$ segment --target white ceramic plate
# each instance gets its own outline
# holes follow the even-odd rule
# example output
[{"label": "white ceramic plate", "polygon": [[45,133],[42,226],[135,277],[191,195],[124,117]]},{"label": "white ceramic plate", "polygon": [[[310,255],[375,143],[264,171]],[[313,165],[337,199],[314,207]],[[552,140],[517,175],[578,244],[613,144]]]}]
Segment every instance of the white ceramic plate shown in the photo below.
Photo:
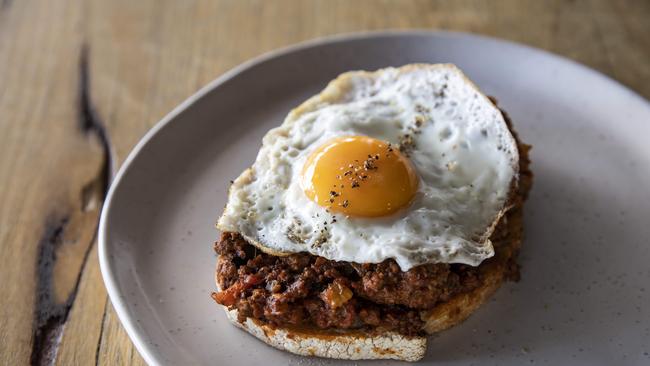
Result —
[{"label": "white ceramic plate", "polygon": [[[495,364],[650,365],[650,103],[619,84],[588,68],[540,50],[480,36],[453,33],[403,32],[353,35],[315,41],[262,56],[220,77],[171,112],[142,139],[122,166],[111,187],[100,223],[100,264],[109,295],[126,330],[146,361],[153,365],[220,364],[226,365],[337,364],[341,361],[296,357],[269,347],[228,323],[222,310],[211,299],[215,258],[211,245],[219,235],[213,226],[225,203],[228,183],[253,161],[265,131],[281,123],[288,110],[325,86],[327,81],[346,70],[378,68],[416,62],[451,62],[457,64],[486,92],[497,97],[512,118],[523,140],[534,145],[532,156],[535,184],[526,208],[526,237],[520,259],[523,269],[521,282],[505,284],[491,300],[464,323],[431,339],[424,363],[440,365]],[[381,361],[372,365],[393,364]]]}]

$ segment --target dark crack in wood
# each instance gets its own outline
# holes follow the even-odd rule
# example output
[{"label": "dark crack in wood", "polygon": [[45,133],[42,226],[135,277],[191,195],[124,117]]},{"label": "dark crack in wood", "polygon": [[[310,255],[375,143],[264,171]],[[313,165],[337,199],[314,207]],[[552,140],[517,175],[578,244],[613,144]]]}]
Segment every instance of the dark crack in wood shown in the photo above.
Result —
[{"label": "dark crack in wood", "polygon": [[35,320],[33,338],[34,339],[30,361],[32,365],[49,365],[53,363],[56,350],[48,345],[57,344],[61,334],[60,324],[65,320],[69,307],[67,303],[57,305],[52,292],[52,278],[57,248],[61,245],[63,233],[69,221],[68,215],[61,217],[51,217],[47,219],[44,231],[38,246],[37,265],[37,274]]},{"label": "dark crack in wood", "polygon": [[[81,49],[79,64],[79,126],[82,132],[87,135],[92,135],[96,137],[101,145],[104,157],[100,175],[97,180],[101,185],[100,190],[103,194],[102,199],[108,190],[113,170],[113,162],[111,145],[103,123],[94,106],[90,95],[89,56],[88,46],[84,45]],[[81,206],[86,207],[86,203]]]},{"label": "dark crack in wood", "polygon": [[102,338],[103,336],[107,313],[108,301],[104,302],[104,306],[101,325],[100,329],[100,333],[98,338],[99,340],[97,343],[95,354],[95,365],[99,365],[99,360],[102,342]]},{"label": "dark crack in wood", "polygon": [[[65,231],[70,219],[70,214],[61,216],[53,216],[47,219],[44,230],[38,245],[38,251],[36,267],[37,275],[35,318],[33,332],[33,343],[30,361],[31,365],[53,365],[56,360],[56,354],[61,340],[63,329],[77,294],[80,281],[85,268],[97,234],[97,227],[90,243],[86,243],[87,247],[73,288],[71,292],[63,303],[58,303],[55,299],[53,293],[53,271],[57,256],[57,249],[61,246]],[[103,150],[103,161],[97,177],[83,188],[81,194],[81,210],[86,212],[90,208],[92,197],[96,196],[98,191],[102,199],[106,196],[112,174],[112,157],[110,145],[105,129],[92,104],[90,94],[90,85],[88,55],[88,47],[84,45],[81,49],[79,60],[79,94],[77,107],[78,113],[78,126],[83,134],[97,138]]]}]

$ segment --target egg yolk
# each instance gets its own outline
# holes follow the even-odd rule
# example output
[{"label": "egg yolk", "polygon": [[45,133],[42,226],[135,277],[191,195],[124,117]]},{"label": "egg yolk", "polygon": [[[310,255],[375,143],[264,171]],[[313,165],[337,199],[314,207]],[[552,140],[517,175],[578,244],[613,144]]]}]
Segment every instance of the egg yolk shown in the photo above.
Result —
[{"label": "egg yolk", "polygon": [[347,136],[334,139],[315,150],[308,158],[302,172],[302,186],[307,196],[313,201],[333,212],[341,213],[352,216],[373,217],[388,215],[410,204],[417,190],[418,184],[418,177],[410,161],[396,148],[392,147],[390,143],[365,136]]}]

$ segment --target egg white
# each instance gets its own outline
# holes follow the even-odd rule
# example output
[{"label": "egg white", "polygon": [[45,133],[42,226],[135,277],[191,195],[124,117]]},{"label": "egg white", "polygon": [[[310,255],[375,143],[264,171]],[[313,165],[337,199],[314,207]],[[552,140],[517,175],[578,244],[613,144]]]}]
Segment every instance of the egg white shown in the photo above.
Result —
[{"label": "egg white", "polygon": [[[475,266],[495,254],[489,236],[502,214],[506,211],[509,194],[516,185],[518,173],[518,152],[516,143],[500,111],[454,65],[408,65],[401,68],[388,68],[372,72],[349,72],[338,77],[322,92],[291,112],[281,126],[268,132],[253,166],[236,179],[230,188],[228,203],[217,225],[220,230],[238,232],[254,244],[275,254],[306,252],[332,260],[362,263],[377,263],[393,257],[403,271],[424,263],[463,263]],[[401,146],[408,155],[420,178],[418,190],[410,206],[390,216],[377,218],[347,217],[341,214],[332,214],[306,196],[301,186],[302,168],[311,152],[333,138],[351,135],[365,135]]]}]

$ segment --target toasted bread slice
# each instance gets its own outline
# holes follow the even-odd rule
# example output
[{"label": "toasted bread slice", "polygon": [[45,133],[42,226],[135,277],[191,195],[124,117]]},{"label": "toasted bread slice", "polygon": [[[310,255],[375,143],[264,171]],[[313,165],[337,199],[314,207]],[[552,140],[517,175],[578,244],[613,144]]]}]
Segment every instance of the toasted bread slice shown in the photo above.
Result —
[{"label": "toasted bread slice", "polygon": [[[490,240],[495,247],[495,256],[483,262],[480,266],[482,285],[470,292],[459,294],[427,311],[421,312],[421,318],[425,321],[424,332],[431,334],[445,330],[465,320],[492,295],[506,279],[516,279],[518,275],[516,259],[521,244],[523,231],[522,218],[523,203],[532,184],[532,174],[529,168],[528,151],[530,147],[519,141],[507,115],[503,113],[507,124],[518,143],[519,157],[519,181],[512,191],[509,203],[499,215],[484,236],[486,240]],[[225,309],[231,322],[269,345],[295,354],[331,358],[356,360],[361,359],[392,359],[408,361],[418,361],[424,356],[426,349],[426,337],[409,337],[393,332],[388,332],[379,334],[367,333],[357,330],[349,330],[295,329],[287,327],[275,327],[257,319],[247,318],[241,323],[238,319],[238,311]],[[320,94],[307,101],[290,113],[290,117],[307,112],[319,104],[340,99],[347,87],[348,74],[344,74],[333,82]],[[249,242],[268,254],[275,255],[286,255],[286,253],[274,251],[260,245],[250,238],[246,238]],[[409,68],[430,67],[426,65],[410,65],[401,69],[405,72]],[[451,65],[441,65],[435,67],[454,67]]]},{"label": "toasted bread slice", "polygon": [[276,328],[255,319],[247,318],[245,322],[239,323],[236,310],[229,310],[225,308],[229,321],[271,346],[275,348],[299,355],[339,359],[357,360],[362,359],[392,359],[408,361],[416,361],[422,358],[426,350],[426,337],[408,337],[394,332],[371,336],[358,331],[340,332],[328,332],[317,330],[282,328]]}]

